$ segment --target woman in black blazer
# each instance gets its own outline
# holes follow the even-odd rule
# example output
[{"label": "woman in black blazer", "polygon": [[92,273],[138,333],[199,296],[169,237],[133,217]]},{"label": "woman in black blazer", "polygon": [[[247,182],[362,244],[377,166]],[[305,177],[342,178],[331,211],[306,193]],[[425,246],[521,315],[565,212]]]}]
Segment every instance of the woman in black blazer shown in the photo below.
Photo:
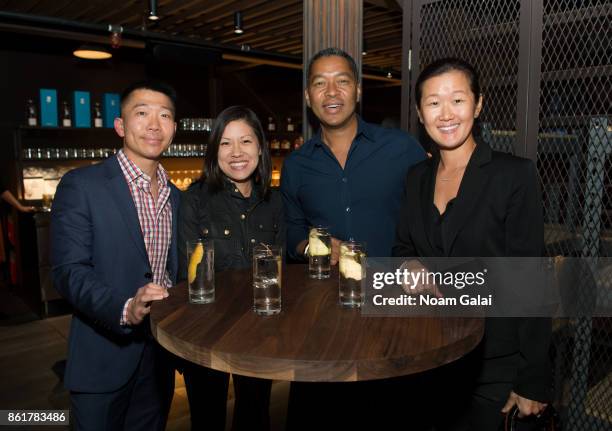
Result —
[{"label": "woman in black blazer", "polygon": [[[407,175],[404,199],[393,254],[397,256],[432,257],[470,257],[541,256],[543,249],[543,217],[536,169],[531,161],[495,151],[474,136],[474,124],[482,109],[482,97],[476,72],[471,65],[459,59],[441,59],[427,66],[417,80],[415,92],[419,119],[437,147],[432,157],[413,167]],[[544,409],[549,398],[551,370],[547,360],[551,327],[549,319],[519,318],[487,318],[484,338],[478,348],[461,360],[434,373],[443,389],[445,404],[437,406],[448,414],[435,416],[450,419],[449,429],[496,431],[506,412],[516,405],[523,416],[537,415]],[[440,401],[440,392],[433,395]],[[437,429],[445,429],[440,423]]]}]

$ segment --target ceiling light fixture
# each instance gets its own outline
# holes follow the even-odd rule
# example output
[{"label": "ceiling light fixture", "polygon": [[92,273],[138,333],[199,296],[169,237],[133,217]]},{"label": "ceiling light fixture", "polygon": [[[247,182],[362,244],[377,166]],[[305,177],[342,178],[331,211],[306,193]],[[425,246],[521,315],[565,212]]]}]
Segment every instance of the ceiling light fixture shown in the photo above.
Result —
[{"label": "ceiling light fixture", "polygon": [[243,34],[244,31],[242,27],[242,15],[240,11],[236,11],[234,15],[234,33],[237,34]]},{"label": "ceiling light fixture", "polygon": [[362,44],[362,56],[366,56],[367,54],[367,44],[365,40],[364,40]]},{"label": "ceiling light fixture", "polygon": [[159,17],[157,13],[157,0],[149,0],[149,10],[148,19],[154,21],[160,20],[159,19]]},{"label": "ceiling light fixture", "polygon": [[73,51],[73,55],[79,58],[91,60],[102,60],[111,58],[112,54],[104,48],[98,46],[88,45],[82,45],[77,49]]},{"label": "ceiling light fixture", "polygon": [[123,26],[109,25],[108,30],[111,34],[110,38],[111,44],[112,49],[117,49],[121,46],[122,42],[122,38]]},{"label": "ceiling light fixture", "polygon": [[388,71],[386,77],[387,75],[387,78],[391,79],[393,77],[391,71]]}]

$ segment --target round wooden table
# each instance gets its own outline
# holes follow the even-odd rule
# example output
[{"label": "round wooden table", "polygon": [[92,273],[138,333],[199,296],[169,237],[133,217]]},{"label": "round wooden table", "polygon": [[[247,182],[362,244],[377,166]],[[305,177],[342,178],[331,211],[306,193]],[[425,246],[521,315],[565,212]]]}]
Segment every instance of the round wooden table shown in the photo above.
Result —
[{"label": "round wooden table", "polygon": [[171,289],[169,298],[153,303],[150,315],[153,335],[162,346],[180,357],[213,369],[243,375],[276,380],[301,381],[358,381],[402,376],[434,368],[458,359],[474,348],[483,337],[484,319],[471,318],[364,317],[359,310],[343,308],[338,303],[338,275],[335,267],[329,280],[312,280],[308,278],[305,265],[286,265],[283,272],[282,299],[282,312],[277,316],[261,317],[252,311],[252,278],[250,270],[229,271],[216,274],[216,299],[214,303],[201,305],[189,304],[186,282]]}]

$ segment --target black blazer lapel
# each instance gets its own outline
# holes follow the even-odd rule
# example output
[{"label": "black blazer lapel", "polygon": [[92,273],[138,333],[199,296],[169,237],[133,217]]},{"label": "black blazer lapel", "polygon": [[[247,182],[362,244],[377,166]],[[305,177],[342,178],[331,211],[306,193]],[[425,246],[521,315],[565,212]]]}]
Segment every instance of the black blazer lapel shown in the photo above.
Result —
[{"label": "black blazer lapel", "polygon": [[147,253],[137,212],[130,192],[127,183],[116,158],[113,157],[104,162],[106,174],[108,180],[107,185],[114,200],[117,208],[121,214],[128,229],[131,238],[134,242],[137,248],[147,262],[150,262]]},{"label": "black blazer lapel", "polygon": [[428,168],[423,174],[421,178],[420,188],[419,192],[420,196],[420,206],[421,210],[419,215],[420,221],[420,228],[426,240],[429,249],[426,256],[435,256],[439,254],[433,245],[433,239],[431,238],[432,226],[432,209],[434,193],[435,179],[435,175],[439,161],[437,157],[434,156],[427,162]]},{"label": "black blazer lapel", "polygon": [[458,234],[463,227],[469,220],[470,215],[473,210],[478,207],[478,203],[487,184],[489,175],[484,166],[491,161],[491,148],[485,143],[479,142],[476,147],[472,156],[468,164],[457,195],[448,223],[448,228],[444,243],[445,256],[450,256],[452,251],[453,246]]}]

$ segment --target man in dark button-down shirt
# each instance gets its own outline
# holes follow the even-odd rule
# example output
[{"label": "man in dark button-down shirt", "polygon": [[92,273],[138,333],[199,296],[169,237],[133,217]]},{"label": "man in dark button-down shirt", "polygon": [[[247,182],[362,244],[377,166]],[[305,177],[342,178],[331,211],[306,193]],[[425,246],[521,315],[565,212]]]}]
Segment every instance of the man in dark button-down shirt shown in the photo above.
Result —
[{"label": "man in dark button-down shirt", "polygon": [[306,102],[320,121],[322,127],[317,134],[286,159],[283,167],[281,189],[284,198],[287,227],[287,250],[292,259],[302,259],[307,242],[309,225],[329,225],[332,237],[332,264],[337,262],[340,240],[352,239],[365,242],[368,256],[390,256],[405,177],[409,167],[425,158],[425,153],[416,140],[406,133],[396,129],[385,129],[365,122],[355,113],[361,92],[357,69],[353,59],[340,49],[330,48],[317,53],[311,60],[308,69],[308,86],[305,92]]},{"label": "man in dark button-down shirt", "polygon": [[[385,129],[365,122],[355,113],[361,92],[357,68],[353,59],[340,49],[330,48],[319,52],[311,59],[307,69],[308,85],[305,91],[306,102],[320,121],[321,127],[318,133],[298,150],[289,155],[284,163],[281,182],[287,228],[287,248],[290,258],[299,259],[303,257],[307,243],[309,225],[329,225],[332,236],[332,264],[337,264],[340,240],[352,239],[365,242],[368,256],[390,256],[405,178],[409,167],[425,158],[425,152],[411,136],[399,130]],[[326,427],[342,429],[365,426],[373,421],[378,429],[396,428],[395,413],[405,407],[392,404],[397,400],[411,404],[402,381],[392,379],[381,384],[368,382],[348,383],[314,383],[292,382],[287,420],[287,429],[314,429],[321,427],[316,418],[326,417]],[[369,405],[368,414],[346,415],[337,412],[350,412],[357,405]],[[411,418],[411,429],[419,429]],[[404,419],[398,421],[405,426]]]}]

